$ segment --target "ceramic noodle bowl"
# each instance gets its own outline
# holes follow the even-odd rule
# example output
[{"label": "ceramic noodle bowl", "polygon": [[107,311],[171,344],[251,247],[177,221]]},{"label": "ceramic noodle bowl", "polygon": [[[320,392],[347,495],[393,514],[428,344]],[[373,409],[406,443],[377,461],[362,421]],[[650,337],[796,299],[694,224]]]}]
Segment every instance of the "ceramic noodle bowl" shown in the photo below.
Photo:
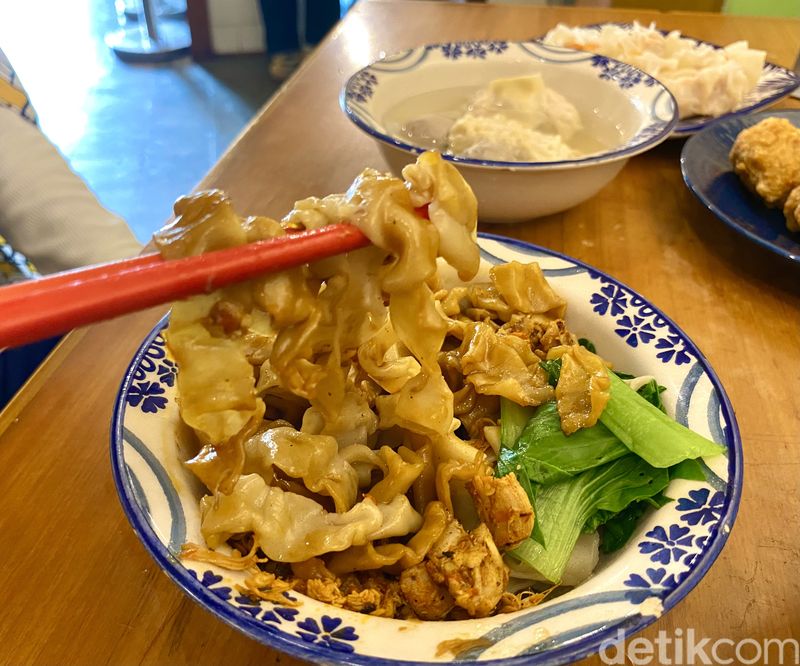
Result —
[{"label": "ceramic noodle bowl", "polygon": [[245,574],[178,557],[183,542],[201,543],[199,501],[205,490],[183,464],[188,452],[176,402],[176,377],[180,370],[169,356],[162,333],[167,319],[160,322],[139,348],[121,384],[112,425],[111,458],[120,501],[133,527],[155,561],[189,596],[220,619],[260,642],[313,663],[343,663],[370,666],[478,661],[507,666],[514,664],[565,664],[593,653],[622,630],[629,637],[671,609],[697,585],[721,551],[735,519],[742,485],[742,451],[737,424],[725,391],[703,354],[669,318],[624,284],[574,259],[514,240],[481,235],[482,278],[491,265],[511,261],[538,261],[552,287],[568,301],[567,320],[570,330],[593,341],[601,355],[619,369],[639,375],[653,375],[667,389],[663,395],[666,409],[677,421],[725,446],[726,453],[703,461],[703,480],[673,479],[665,492],[673,501],[644,515],[626,547],[601,559],[593,575],[577,587],[526,610],[474,620],[431,622],[378,618],[327,605],[292,591],[284,594],[295,606],[253,601],[236,590]]}]

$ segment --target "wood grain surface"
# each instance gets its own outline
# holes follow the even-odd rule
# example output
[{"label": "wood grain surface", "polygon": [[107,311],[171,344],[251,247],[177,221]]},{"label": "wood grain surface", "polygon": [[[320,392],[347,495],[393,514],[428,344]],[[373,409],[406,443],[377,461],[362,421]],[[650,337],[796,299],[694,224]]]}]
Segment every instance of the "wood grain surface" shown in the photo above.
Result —
[{"label": "wood grain surface", "polygon": [[[782,260],[736,234],[710,214],[684,187],[678,166],[682,141],[671,141],[632,159],[615,180],[589,201],[569,211],[521,225],[492,226],[486,230],[531,241],[584,260],[628,284],[675,319],[704,352],[730,395],[739,423],[745,451],[745,486],[738,518],[727,547],[701,583],[677,607],[641,634],[646,637],[693,628],[698,636],[733,639],[800,638],[800,358],[800,266]],[[109,462],[109,435],[112,406],[124,371],[140,341],[166,309],[159,308],[88,328],[71,337],[0,417],[0,586],[4,599],[0,636],[0,664],[233,664],[237,666],[299,663],[239,634],[188,599],[155,565],[131,529],[118,502]],[[385,167],[375,146],[344,117],[338,106],[338,92],[348,76],[383,53],[433,41],[488,38],[523,39],[541,34],[560,20],[575,24],[637,18],[721,44],[744,38],[778,64],[792,66],[800,46],[800,21],[697,14],[445,3],[362,1],[265,107],[199,186],[227,189],[240,213],[282,216],[297,198],[343,190],[363,166]],[[597,656],[582,663],[601,664]]]}]

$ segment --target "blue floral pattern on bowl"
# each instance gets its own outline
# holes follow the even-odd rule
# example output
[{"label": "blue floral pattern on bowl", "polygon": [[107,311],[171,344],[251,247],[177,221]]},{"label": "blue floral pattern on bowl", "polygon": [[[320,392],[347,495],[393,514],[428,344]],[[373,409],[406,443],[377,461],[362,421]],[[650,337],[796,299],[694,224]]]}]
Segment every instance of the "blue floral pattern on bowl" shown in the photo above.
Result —
[{"label": "blue floral pattern on bowl", "polygon": [[462,57],[471,58],[484,59],[488,56],[494,54],[503,54],[508,48],[508,41],[465,41],[442,44],[430,45],[425,47],[427,51],[438,50],[447,58],[452,60],[456,60]]},{"label": "blue floral pattern on bowl", "polygon": [[[590,164],[612,161],[622,157],[635,155],[663,140],[671,131],[677,121],[677,111],[673,97],[658,81],[634,67],[615,60],[578,51],[547,46],[536,41],[522,42],[496,41],[463,41],[427,45],[385,57],[358,71],[346,82],[341,94],[341,106],[351,120],[374,138],[393,146],[414,152],[421,152],[422,148],[410,144],[383,125],[387,110],[379,100],[380,92],[399,77],[424,74],[430,68],[445,66],[453,70],[448,80],[459,81],[461,66],[471,63],[509,63],[516,66],[527,61],[548,68],[579,69],[618,86],[643,110],[632,132],[614,149],[588,156],[546,163],[552,165],[577,163]],[[507,162],[444,155],[462,165],[527,167],[540,165],[534,162]],[[395,93],[388,96],[395,100]]]},{"label": "blue floral pattern on bowl", "polygon": [[681,335],[663,316],[643,299],[618,283],[597,272],[590,272],[591,278],[600,281],[600,287],[592,293],[589,300],[593,307],[593,311],[603,316],[614,318],[614,332],[630,346],[651,345],[660,350],[655,356],[664,364],[684,365],[692,361],[694,354],[688,349],[685,336]]},{"label": "blue floral pattern on bowl", "polygon": [[689,497],[678,500],[677,509],[683,513],[681,520],[692,526],[698,525],[717,524],[724,509],[724,494],[719,491],[713,493],[706,487],[689,492]]},{"label": "blue floral pattern on bowl", "polygon": [[323,615],[318,623],[314,618],[308,617],[301,622],[297,622],[298,634],[304,641],[314,644],[320,644],[339,652],[354,652],[354,648],[351,643],[359,639],[353,626],[342,626],[341,618],[333,618],[327,615]]},{"label": "blue floral pattern on bowl", "polygon": [[677,586],[678,582],[674,575],[667,575],[667,570],[663,567],[654,568],[648,567],[642,574],[632,573],[624,583],[625,587],[633,588],[625,593],[625,597],[633,604],[642,604],[647,600],[654,597],[658,598],[663,597]]},{"label": "blue floral pattern on bowl", "polygon": [[137,367],[132,378],[132,384],[127,396],[127,401],[130,406],[137,408],[146,413],[155,413],[166,408],[168,402],[165,387],[174,387],[177,371],[177,367],[174,361],[166,357],[166,342],[161,334],[155,336],[143,354],[141,363]]},{"label": "blue floral pattern on bowl", "polygon": [[355,102],[365,102],[373,96],[374,87],[378,82],[376,75],[370,72],[363,71],[353,78],[352,83],[347,92],[347,98]]},{"label": "blue floral pattern on bowl", "polygon": [[[493,263],[517,260],[538,261],[554,288],[568,296],[570,326],[591,337],[600,350],[623,369],[630,364],[646,365],[680,399],[675,416],[702,432],[714,434],[728,447],[728,457],[706,463],[707,481],[673,481],[667,492],[677,500],[647,514],[626,548],[601,566],[587,584],[532,609],[470,623],[424,623],[374,618],[329,606],[292,592],[285,593],[286,605],[254,600],[240,593],[243,574],[176,557],[183,541],[201,542],[194,482],[183,466],[175,466],[175,445],[169,433],[176,427],[175,368],[160,333],[167,322],[163,320],[143,344],[127,371],[117,402],[112,430],[112,457],[114,473],[123,508],[156,562],[189,594],[215,615],[257,640],[308,661],[383,666],[442,660],[436,650],[443,640],[473,638],[476,644],[450,659],[457,662],[484,659],[505,666],[570,663],[597,650],[604,636],[596,626],[615,627],[623,623],[628,633],[640,630],[673,606],[697,584],[722,549],[734,520],[741,490],[741,444],[732,410],[714,373],[688,338],[657,308],[616,280],[571,258],[518,241],[481,234],[482,261]],[[716,429],[695,415],[718,412],[722,426]],[[150,404],[154,409],[143,408],[146,397],[164,399]],[[530,627],[540,627],[548,637],[546,641]],[[162,392],[150,392],[154,383]]]},{"label": "blue floral pattern on bowl", "polygon": [[601,71],[600,78],[615,81],[622,88],[630,88],[640,84],[650,87],[656,83],[655,79],[636,67],[599,55],[594,55],[591,59],[592,66],[597,68]]},{"label": "blue floral pattern on bowl", "polygon": [[299,612],[296,608],[276,606],[273,608],[263,612],[262,619],[267,622],[271,622],[277,624],[281,624],[285,622],[289,623],[294,622],[299,613]]},{"label": "blue floral pattern on bowl", "polygon": [[690,529],[673,523],[666,529],[659,525],[645,534],[649,540],[639,542],[638,547],[641,553],[650,555],[650,560],[666,565],[673,561],[678,561],[688,554],[687,548],[691,547],[695,539],[694,535],[690,533]]}]

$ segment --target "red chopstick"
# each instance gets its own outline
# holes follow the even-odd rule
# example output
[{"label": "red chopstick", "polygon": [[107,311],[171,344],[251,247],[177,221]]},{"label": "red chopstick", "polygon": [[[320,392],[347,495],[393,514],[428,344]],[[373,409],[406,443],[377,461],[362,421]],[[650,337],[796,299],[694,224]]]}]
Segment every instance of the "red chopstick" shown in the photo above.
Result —
[{"label": "red chopstick", "polygon": [[164,260],[157,253],[58,274],[0,288],[0,349],[48,338],[75,328],[173,300],[211,291],[226,285],[360,248],[370,244],[368,239],[355,225],[337,224],[322,228],[176,260]]}]

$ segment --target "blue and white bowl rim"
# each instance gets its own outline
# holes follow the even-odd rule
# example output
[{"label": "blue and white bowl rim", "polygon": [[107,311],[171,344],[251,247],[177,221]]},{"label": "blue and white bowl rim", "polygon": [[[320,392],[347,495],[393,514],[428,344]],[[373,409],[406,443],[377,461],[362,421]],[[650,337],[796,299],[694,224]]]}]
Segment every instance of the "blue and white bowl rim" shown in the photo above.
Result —
[{"label": "blue and white bowl rim", "polygon": [[[133,529],[158,565],[190,597],[213,613],[217,618],[259,642],[296,657],[316,663],[331,663],[331,651],[284,633],[265,631],[263,623],[241,612],[203,586],[169,551],[152,528],[144,511],[132,498],[133,491],[128,482],[123,451],[123,424],[126,405],[125,397],[132,383],[135,370],[142,360],[150,344],[166,325],[168,318],[166,314],[150,332],[137,351],[124,375],[115,403],[110,432],[111,442],[110,453],[113,476],[122,507]],[[718,377],[703,354],[676,323],[651,303],[652,311],[662,317],[681,338],[687,349],[694,353],[718,395],[723,416],[730,425],[729,437],[728,478],[718,529],[687,576],[662,599],[664,612],[670,610],[698,584],[722,551],[735,520],[742,492],[743,478],[743,455],[741,438],[733,407]],[[475,662],[489,666],[553,666],[570,663],[596,653],[603,643],[616,639],[621,628],[629,637],[658,620],[656,615],[631,615],[624,623],[594,632],[590,635],[563,646],[532,655],[525,655]],[[609,275],[575,258],[534,244],[494,234],[480,233],[481,238],[497,241],[562,259],[597,275],[607,281],[633,293],[637,292]],[[337,654],[336,662],[358,666],[440,666],[442,662],[396,660],[356,654]]]},{"label": "blue and white bowl rim", "polygon": [[[646,136],[635,144],[627,144],[615,150],[574,159],[538,162],[514,162],[494,160],[485,160],[442,154],[443,158],[455,164],[487,168],[520,170],[533,169],[578,167],[587,166],[614,161],[639,154],[660,143],[670,136],[678,123],[679,115],[677,103],[671,92],[657,80],[636,67],[611,58],[605,58],[609,62],[635,71],[648,79],[652,79],[660,95],[668,95],[672,102],[673,116],[658,133]],[[350,120],[365,132],[381,142],[415,154],[424,153],[426,149],[403,141],[377,129],[357,113],[347,98],[347,92],[356,78],[382,61],[396,59],[405,51],[401,51],[381,58],[360,69],[349,78],[340,93],[340,106]],[[547,61],[551,64],[570,64],[588,62],[594,58],[595,54],[564,48],[545,45],[535,40],[526,41],[508,41],[507,44],[534,44],[553,53],[587,53],[586,58],[569,60],[564,62]],[[447,45],[445,42],[416,47],[408,51],[428,50]],[[491,43],[489,40],[475,40],[475,44]],[[640,132],[648,126],[639,129]]]}]

